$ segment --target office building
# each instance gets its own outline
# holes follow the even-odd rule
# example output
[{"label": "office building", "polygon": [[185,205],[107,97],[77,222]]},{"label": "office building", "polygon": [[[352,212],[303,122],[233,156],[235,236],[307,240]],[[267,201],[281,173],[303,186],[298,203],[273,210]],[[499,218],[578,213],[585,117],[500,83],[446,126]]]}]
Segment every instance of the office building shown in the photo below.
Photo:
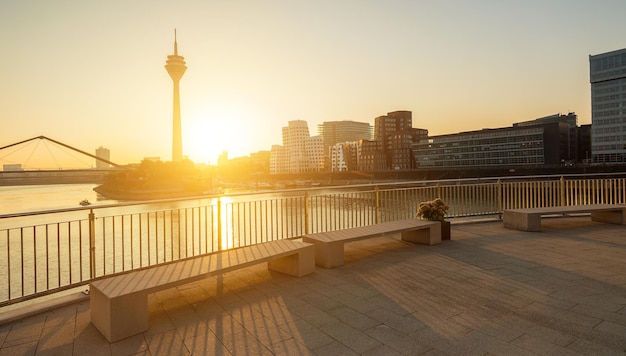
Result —
[{"label": "office building", "polygon": [[592,116],[591,148],[592,160],[594,164],[607,164],[626,163],[626,48],[615,51],[589,56],[591,92]]},{"label": "office building", "polygon": [[513,124],[513,127],[532,126],[540,124],[545,124],[558,122],[566,124],[569,128],[566,137],[562,138],[562,139],[566,140],[567,152],[562,158],[567,161],[576,162],[585,157],[579,157],[579,149],[580,147],[578,137],[579,137],[578,116],[573,112],[571,112],[566,115],[560,114],[556,114],[543,117],[528,121],[521,122]]},{"label": "office building", "polygon": [[373,137],[373,127],[368,123],[343,120],[345,121],[328,121],[318,125],[318,134],[322,136],[325,155],[325,166],[327,170],[333,170],[329,168],[331,164],[330,157],[332,154],[331,150],[336,144],[340,144],[348,142],[357,142],[361,140],[371,140]]},{"label": "office building", "polygon": [[95,150],[95,156],[101,159],[96,159],[96,169],[107,169],[111,168],[110,164],[106,162],[106,161],[110,161],[110,150],[101,146]]},{"label": "office building", "polygon": [[568,153],[568,137],[570,128],[567,123],[557,121],[542,124],[530,125],[517,125],[512,127],[489,129],[428,137],[413,145],[413,154],[419,168],[507,167],[550,165],[561,165]]}]

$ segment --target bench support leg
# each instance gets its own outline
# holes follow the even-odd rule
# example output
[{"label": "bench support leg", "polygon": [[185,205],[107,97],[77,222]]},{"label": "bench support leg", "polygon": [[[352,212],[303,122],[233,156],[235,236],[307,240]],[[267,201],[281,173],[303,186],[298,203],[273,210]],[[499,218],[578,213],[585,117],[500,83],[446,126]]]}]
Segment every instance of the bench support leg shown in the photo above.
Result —
[{"label": "bench support leg", "polygon": [[303,248],[296,254],[268,261],[268,268],[271,270],[297,277],[300,277],[311,273],[315,271],[315,247],[312,245]]},{"label": "bench support leg", "polygon": [[344,265],[344,243],[342,242],[318,243],[312,240],[306,241],[314,243],[315,247],[315,264],[321,267],[326,268],[332,268],[342,266]]},{"label": "bench support leg", "polygon": [[406,231],[401,233],[401,239],[405,241],[427,245],[433,245],[441,243],[441,224],[437,222],[429,226],[428,228],[418,229],[410,231]]},{"label": "bench support leg", "polygon": [[536,232],[541,231],[541,214],[524,213],[511,211],[504,211],[503,222],[505,227],[525,231],[529,231]]},{"label": "bench support leg", "polygon": [[616,211],[603,211],[591,212],[591,220],[594,221],[615,224],[619,224],[623,225],[626,224],[626,210],[621,209]]},{"label": "bench support leg", "polygon": [[111,299],[104,295],[96,288],[90,288],[90,299],[91,321],[109,342],[115,342],[142,332],[148,330],[148,308],[147,295],[144,293],[138,293],[127,296]]}]

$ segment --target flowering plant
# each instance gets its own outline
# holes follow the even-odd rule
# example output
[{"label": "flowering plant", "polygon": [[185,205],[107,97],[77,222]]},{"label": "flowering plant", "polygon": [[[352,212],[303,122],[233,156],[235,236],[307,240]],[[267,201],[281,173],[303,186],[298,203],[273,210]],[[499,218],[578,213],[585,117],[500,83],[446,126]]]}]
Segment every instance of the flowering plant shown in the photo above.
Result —
[{"label": "flowering plant", "polygon": [[449,206],[439,198],[429,201],[420,203],[418,210],[415,217],[432,221],[444,221]]}]

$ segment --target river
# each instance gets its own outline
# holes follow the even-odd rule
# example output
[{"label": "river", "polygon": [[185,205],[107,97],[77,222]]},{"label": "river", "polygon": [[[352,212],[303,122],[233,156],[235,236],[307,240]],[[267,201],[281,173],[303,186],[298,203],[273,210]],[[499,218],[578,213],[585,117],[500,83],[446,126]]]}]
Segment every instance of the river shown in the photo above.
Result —
[{"label": "river", "polygon": [[97,194],[93,189],[97,184],[58,184],[56,185],[35,185],[13,186],[0,186],[0,215],[25,212],[79,207],[79,202],[86,199],[94,205],[103,204],[114,204],[118,201],[108,199]]}]

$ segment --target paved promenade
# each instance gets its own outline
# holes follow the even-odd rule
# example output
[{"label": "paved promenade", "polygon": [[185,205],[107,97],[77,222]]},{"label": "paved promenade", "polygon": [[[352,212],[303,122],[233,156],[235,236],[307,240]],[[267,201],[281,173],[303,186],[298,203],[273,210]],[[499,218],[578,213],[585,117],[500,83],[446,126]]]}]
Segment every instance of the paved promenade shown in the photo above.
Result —
[{"label": "paved promenade", "polygon": [[255,355],[624,355],[626,351],[626,227],[592,222],[587,218],[543,219],[543,232],[533,233],[506,229],[498,222],[456,225],[452,227],[453,240],[434,246],[413,245],[399,240],[398,236],[365,240],[346,245],[346,266],[334,269],[318,269],[311,276],[296,278],[269,272],[260,265],[149,296],[150,327],[147,332],[113,344],[108,343],[90,322],[88,301],[79,302],[0,326],[0,355]]}]

